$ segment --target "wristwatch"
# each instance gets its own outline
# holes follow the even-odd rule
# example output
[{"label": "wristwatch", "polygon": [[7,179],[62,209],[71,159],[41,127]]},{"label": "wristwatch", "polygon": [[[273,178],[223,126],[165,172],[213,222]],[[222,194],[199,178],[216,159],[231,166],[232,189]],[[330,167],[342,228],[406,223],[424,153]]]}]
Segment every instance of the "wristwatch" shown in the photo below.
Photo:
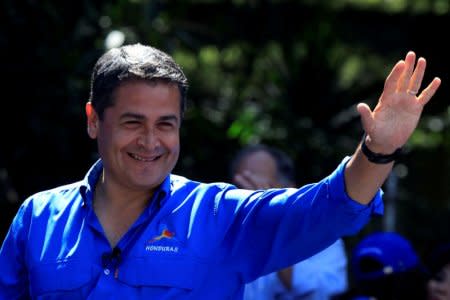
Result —
[{"label": "wristwatch", "polygon": [[365,141],[366,139],[366,133],[364,133],[361,144],[361,149],[364,154],[368,159],[371,162],[377,164],[385,164],[389,163],[398,159],[402,152],[402,148],[399,148],[395,150],[392,154],[386,154],[388,155],[373,152],[368,148]]}]

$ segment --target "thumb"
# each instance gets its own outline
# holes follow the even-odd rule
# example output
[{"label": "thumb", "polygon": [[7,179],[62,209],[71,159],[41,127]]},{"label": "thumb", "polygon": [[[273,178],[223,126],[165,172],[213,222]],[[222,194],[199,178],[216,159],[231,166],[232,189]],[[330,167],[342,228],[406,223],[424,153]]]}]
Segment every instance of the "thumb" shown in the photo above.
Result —
[{"label": "thumb", "polygon": [[370,130],[372,126],[372,113],[368,105],[364,103],[359,103],[356,108],[360,116],[363,128],[366,133],[370,132]]}]

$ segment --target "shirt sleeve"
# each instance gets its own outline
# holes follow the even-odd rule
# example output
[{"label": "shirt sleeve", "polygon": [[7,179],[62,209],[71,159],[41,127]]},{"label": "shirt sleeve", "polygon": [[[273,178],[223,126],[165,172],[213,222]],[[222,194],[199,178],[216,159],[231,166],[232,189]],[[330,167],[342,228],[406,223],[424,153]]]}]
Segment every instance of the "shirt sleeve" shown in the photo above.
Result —
[{"label": "shirt sleeve", "polygon": [[347,288],[347,259],[343,240],[340,239],[329,247],[309,258],[294,265],[292,275],[292,288],[288,290],[278,277],[276,272],[270,274],[259,278],[257,281],[263,278],[271,278],[271,281],[266,280],[265,283],[267,285],[266,290],[270,289],[272,298],[283,299],[330,299],[331,296],[344,292]]},{"label": "shirt sleeve", "polygon": [[[230,229],[228,242],[232,244],[229,258],[230,264],[234,264],[242,271],[242,275],[245,282],[251,281],[258,277],[295,264],[310,257],[328,247],[343,236],[355,234],[365,226],[372,216],[382,214],[383,206],[381,188],[369,204],[362,204],[350,198],[345,189],[344,175],[345,165],[350,160],[347,156],[331,174],[319,182],[306,185],[297,189],[271,189],[263,191],[257,191],[247,194],[247,198],[235,213],[236,217],[233,225]],[[232,194],[246,193],[241,190],[233,190],[228,193],[228,197],[240,197]]]},{"label": "shirt sleeve", "polygon": [[347,258],[343,241],[340,239],[324,250],[309,258],[293,266],[292,290],[293,294],[304,294],[313,291],[322,291],[328,297],[343,292],[347,289]]},{"label": "shirt sleeve", "polygon": [[28,274],[24,259],[25,255],[25,247],[27,232],[29,222],[26,201],[19,209],[11,224],[7,234],[0,249],[0,299],[28,299]]}]

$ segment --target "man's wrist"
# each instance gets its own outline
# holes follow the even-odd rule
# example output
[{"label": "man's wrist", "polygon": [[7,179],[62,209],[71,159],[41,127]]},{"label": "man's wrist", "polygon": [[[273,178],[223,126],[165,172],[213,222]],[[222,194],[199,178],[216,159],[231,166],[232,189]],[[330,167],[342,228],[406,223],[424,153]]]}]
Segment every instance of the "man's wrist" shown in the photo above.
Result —
[{"label": "man's wrist", "polygon": [[364,133],[361,143],[361,149],[363,153],[367,158],[370,162],[377,164],[387,164],[392,162],[398,159],[400,156],[402,152],[402,148],[400,148],[396,149],[393,153],[389,154],[383,154],[374,152],[369,149],[366,144],[366,133]]}]

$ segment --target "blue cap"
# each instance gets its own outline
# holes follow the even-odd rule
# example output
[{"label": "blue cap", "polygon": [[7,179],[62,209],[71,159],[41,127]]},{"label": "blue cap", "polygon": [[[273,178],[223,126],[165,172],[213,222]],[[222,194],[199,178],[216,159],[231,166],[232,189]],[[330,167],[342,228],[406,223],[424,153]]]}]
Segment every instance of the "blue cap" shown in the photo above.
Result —
[{"label": "blue cap", "polygon": [[390,232],[378,232],[369,235],[360,241],[353,250],[351,261],[352,271],[356,281],[374,280],[390,274],[394,274],[411,270],[420,265],[419,257],[409,241],[398,233]]}]

